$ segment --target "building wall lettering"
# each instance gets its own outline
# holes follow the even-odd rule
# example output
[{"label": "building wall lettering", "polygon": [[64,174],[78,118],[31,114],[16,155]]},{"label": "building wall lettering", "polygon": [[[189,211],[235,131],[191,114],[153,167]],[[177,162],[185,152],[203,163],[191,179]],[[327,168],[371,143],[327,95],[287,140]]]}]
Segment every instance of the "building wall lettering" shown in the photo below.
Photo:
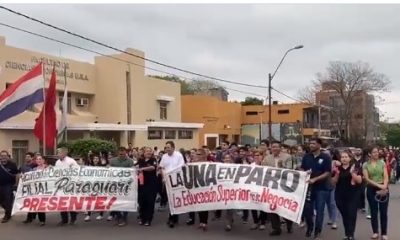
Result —
[{"label": "building wall lettering", "polygon": [[[87,75],[83,73],[68,71],[70,67],[68,63],[50,59],[46,58],[40,58],[32,57],[31,59],[31,63],[29,64],[12,61],[6,61],[5,66],[6,69],[10,69],[22,71],[29,71],[35,67],[38,63],[43,62],[45,65],[44,74],[45,72],[46,79],[49,79],[52,72],[53,66],[55,66],[57,76],[64,79],[65,75],[66,75],[67,78],[79,80],[88,81],[89,79]],[[63,81],[59,81],[57,82],[62,82],[63,84]],[[65,69],[67,70],[65,74],[65,70]]]}]

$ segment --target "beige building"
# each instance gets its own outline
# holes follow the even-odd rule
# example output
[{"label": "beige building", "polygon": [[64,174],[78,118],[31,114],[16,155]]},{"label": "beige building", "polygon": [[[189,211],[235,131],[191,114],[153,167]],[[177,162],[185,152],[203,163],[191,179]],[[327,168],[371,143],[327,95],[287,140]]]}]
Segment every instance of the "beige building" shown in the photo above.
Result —
[{"label": "beige building", "polygon": [[[0,88],[1,92],[11,83],[17,79],[41,61],[45,62],[45,79],[49,80],[53,65],[56,65],[57,77],[57,88],[59,96],[57,106],[59,110],[59,103],[63,95],[64,83],[66,77],[68,89],[68,140],[93,137],[116,141],[119,145],[126,146],[129,142],[136,146],[157,146],[161,149],[167,140],[174,140],[178,148],[184,148],[199,147],[198,129],[204,126],[200,123],[181,123],[181,107],[180,88],[179,84],[145,76],[144,60],[127,54],[116,54],[111,56],[115,58],[101,56],[95,57],[94,64],[62,58],[18,48],[6,45],[5,37],[0,37]],[[24,156],[26,151],[38,151],[42,146],[32,133],[35,119],[39,116],[42,104],[37,104],[29,110],[0,124],[0,148],[10,150],[15,158],[21,160]],[[144,52],[127,48],[127,52],[144,57]],[[62,112],[58,110],[58,120]]]}]

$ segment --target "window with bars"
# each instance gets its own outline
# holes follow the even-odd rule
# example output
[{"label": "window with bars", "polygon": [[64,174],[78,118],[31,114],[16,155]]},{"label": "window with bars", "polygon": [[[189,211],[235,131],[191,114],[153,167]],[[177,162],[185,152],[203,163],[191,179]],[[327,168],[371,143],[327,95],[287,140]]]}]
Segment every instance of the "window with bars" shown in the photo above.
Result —
[{"label": "window with bars", "polygon": [[160,105],[160,119],[162,120],[166,120],[167,118],[167,106],[168,102],[164,101],[160,101],[159,103]]},{"label": "window with bars", "polygon": [[29,145],[29,141],[27,140],[13,140],[12,143],[12,157],[18,166],[20,166],[24,163],[25,159],[25,156],[28,151]]},{"label": "window with bars", "polygon": [[[67,113],[70,114],[72,113],[71,94],[72,93],[68,93],[67,102]],[[60,92],[58,93],[59,103],[59,110],[62,111],[62,103],[64,95],[64,92]]]},{"label": "window with bars", "polygon": [[178,134],[178,138],[181,139],[193,139],[193,131],[191,130],[179,130]]},{"label": "window with bars", "polygon": [[163,131],[161,130],[148,130],[148,138],[149,140],[162,139],[163,137]]},{"label": "window with bars", "polygon": [[175,139],[176,137],[176,131],[174,130],[165,130],[165,139]]}]

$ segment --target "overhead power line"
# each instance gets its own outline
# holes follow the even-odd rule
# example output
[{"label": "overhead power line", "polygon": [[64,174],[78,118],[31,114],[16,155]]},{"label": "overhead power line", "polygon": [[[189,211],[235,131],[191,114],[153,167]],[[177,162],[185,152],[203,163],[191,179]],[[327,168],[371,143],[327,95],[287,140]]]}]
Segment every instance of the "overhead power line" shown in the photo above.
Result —
[{"label": "overhead power line", "polygon": [[304,102],[300,100],[290,96],[286,94],[281,91],[276,89],[276,88],[271,87],[272,89],[273,90],[278,93],[290,99],[296,101],[294,102],[302,103]]},{"label": "overhead power line", "polygon": [[[24,29],[0,22],[0,26],[8,27],[9,28],[35,36],[41,38],[61,44],[75,48],[102,56],[119,61],[129,64],[130,64],[157,72],[158,72],[182,79],[192,81],[197,81],[181,75],[179,75],[162,70],[150,67],[145,66],[116,57],[102,53],[97,51],[82,47],[60,40],[50,37],[37,33]],[[238,92],[243,94],[247,94],[251,96],[255,96],[266,97],[264,96],[256,93],[248,92],[231,88],[225,87],[223,88],[225,88],[232,91]]]},{"label": "overhead power line", "polygon": [[68,34],[82,39],[96,44],[113,50],[119,52],[150,62],[158,65],[196,76],[213,80],[227,83],[240,85],[250,87],[261,88],[265,89],[268,87],[264,86],[242,83],[214,77],[181,68],[177,67],[155,60],[150,59],[142,56],[127,52],[118,48],[98,41],[70,31],[65,29],[48,23],[37,19],[3,6],[0,6],[0,8],[9,12],[25,18],[38,23],[54,29]]}]

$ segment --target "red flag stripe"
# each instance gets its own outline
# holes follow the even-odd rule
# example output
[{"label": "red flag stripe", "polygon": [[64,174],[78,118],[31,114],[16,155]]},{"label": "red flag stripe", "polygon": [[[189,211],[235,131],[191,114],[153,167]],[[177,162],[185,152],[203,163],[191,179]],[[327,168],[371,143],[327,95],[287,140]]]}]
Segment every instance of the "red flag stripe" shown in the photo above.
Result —
[{"label": "red flag stripe", "polygon": [[[56,99],[56,75],[54,67],[51,76],[49,87],[46,92],[45,103],[42,108],[42,110],[35,124],[34,131],[35,136],[40,140],[45,140],[46,146],[50,148],[54,148],[55,144],[55,139],[57,134],[56,123],[56,113],[55,109]],[[45,137],[43,131],[44,127],[44,123],[46,127],[45,130],[46,130]],[[42,120],[45,116],[45,122]]]},{"label": "red flag stripe", "polygon": [[1,102],[11,95],[21,84],[35,77],[42,75],[43,70],[42,67],[42,63],[40,63],[29,72],[16,81],[16,82],[4,91],[0,96],[0,102]]}]

